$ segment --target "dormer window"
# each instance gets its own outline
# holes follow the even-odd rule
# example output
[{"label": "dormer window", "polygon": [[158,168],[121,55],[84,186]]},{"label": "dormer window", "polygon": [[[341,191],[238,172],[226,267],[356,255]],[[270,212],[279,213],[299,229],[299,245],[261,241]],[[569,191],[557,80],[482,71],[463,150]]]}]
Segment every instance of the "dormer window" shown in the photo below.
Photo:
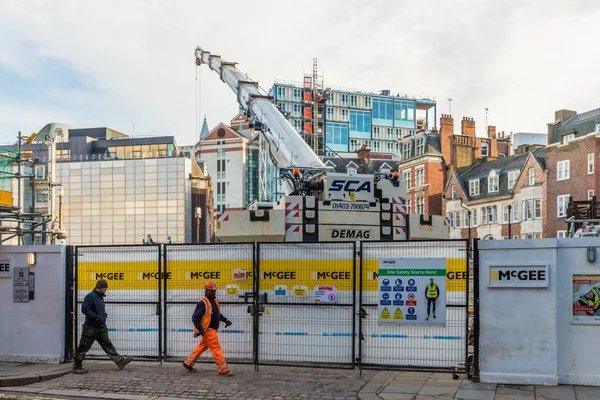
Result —
[{"label": "dormer window", "polygon": [[488,177],[488,193],[494,193],[499,191],[499,177],[498,173],[494,170],[493,169]]},{"label": "dormer window", "polygon": [[350,175],[355,175],[357,174],[357,170],[356,168],[348,167],[347,169],[347,173]]},{"label": "dormer window", "polygon": [[563,145],[567,144],[571,141],[575,139],[575,134],[573,133],[569,133],[571,134],[564,135],[563,138]]},{"label": "dormer window", "polygon": [[481,153],[482,157],[488,157],[489,155],[489,144],[484,142],[481,145]]}]

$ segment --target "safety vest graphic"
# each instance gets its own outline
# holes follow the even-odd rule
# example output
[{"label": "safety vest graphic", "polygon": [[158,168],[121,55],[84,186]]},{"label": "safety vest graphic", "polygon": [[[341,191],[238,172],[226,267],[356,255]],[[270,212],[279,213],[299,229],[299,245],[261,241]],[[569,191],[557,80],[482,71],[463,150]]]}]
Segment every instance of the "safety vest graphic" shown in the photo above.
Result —
[{"label": "safety vest graphic", "polygon": [[[203,332],[207,330],[210,324],[212,315],[213,313],[212,306],[210,302],[207,297],[203,297],[201,301],[204,303],[205,307],[205,312],[201,319],[200,323],[203,330]],[[220,313],[220,305],[217,299],[215,297],[215,303],[217,307],[217,309]],[[195,333],[199,333],[196,327],[194,325],[194,331]]]},{"label": "safety vest graphic", "polygon": [[583,303],[588,306],[592,306],[595,310],[600,307],[600,291],[597,287],[593,287],[591,291],[594,295],[594,299],[589,299],[584,296],[586,295],[580,296],[579,301]]},{"label": "safety vest graphic", "polygon": [[429,284],[428,284],[426,288],[427,290],[427,298],[436,298],[437,296],[437,291],[438,285],[434,283],[433,285]]}]

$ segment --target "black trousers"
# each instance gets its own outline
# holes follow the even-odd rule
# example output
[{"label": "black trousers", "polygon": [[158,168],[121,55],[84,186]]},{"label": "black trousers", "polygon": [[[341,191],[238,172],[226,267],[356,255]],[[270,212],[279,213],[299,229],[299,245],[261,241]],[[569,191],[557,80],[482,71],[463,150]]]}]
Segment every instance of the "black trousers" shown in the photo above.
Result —
[{"label": "black trousers", "polygon": [[80,368],[87,352],[89,351],[95,341],[97,341],[102,348],[115,364],[119,364],[123,358],[123,357],[118,354],[108,335],[108,331],[106,325],[100,326],[95,326],[84,323],[81,338],[74,357],[74,368]]},{"label": "black trousers", "polygon": [[433,314],[437,313],[436,312],[436,300],[438,299],[432,298],[428,298],[427,301],[427,314],[429,317],[430,313],[430,308],[432,304],[433,306]]}]

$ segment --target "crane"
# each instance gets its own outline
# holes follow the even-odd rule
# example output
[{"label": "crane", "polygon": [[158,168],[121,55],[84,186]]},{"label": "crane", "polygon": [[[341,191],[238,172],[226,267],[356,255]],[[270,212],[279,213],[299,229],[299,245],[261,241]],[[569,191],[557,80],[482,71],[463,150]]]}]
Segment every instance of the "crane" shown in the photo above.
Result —
[{"label": "crane", "polygon": [[[325,164],[304,140],[290,123],[273,104],[272,97],[259,87],[258,82],[251,79],[237,69],[237,63],[222,60],[220,56],[216,55],[197,47],[195,51],[196,65],[206,64],[214,71],[219,74],[220,79],[229,86],[236,96],[239,104],[254,120],[254,128],[261,131],[261,175],[261,200],[267,200],[267,184],[268,180],[266,163],[269,162],[280,170],[296,167],[305,171],[312,171],[312,176],[326,170]],[[282,179],[283,187],[286,195],[293,193],[297,188],[287,179]]]}]

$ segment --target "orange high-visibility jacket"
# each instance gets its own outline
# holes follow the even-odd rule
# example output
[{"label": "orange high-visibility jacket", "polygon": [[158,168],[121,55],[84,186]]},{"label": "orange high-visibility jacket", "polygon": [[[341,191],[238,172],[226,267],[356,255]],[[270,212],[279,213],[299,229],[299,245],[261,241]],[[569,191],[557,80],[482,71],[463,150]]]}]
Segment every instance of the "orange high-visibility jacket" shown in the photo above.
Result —
[{"label": "orange high-visibility jacket", "polygon": [[[204,332],[207,330],[210,324],[213,312],[211,302],[205,295],[201,300],[205,306],[205,312],[200,321],[200,324]],[[215,297],[215,303],[217,306],[219,313],[220,311],[220,305],[217,299]],[[199,333],[198,329],[194,325],[194,333]]]}]

